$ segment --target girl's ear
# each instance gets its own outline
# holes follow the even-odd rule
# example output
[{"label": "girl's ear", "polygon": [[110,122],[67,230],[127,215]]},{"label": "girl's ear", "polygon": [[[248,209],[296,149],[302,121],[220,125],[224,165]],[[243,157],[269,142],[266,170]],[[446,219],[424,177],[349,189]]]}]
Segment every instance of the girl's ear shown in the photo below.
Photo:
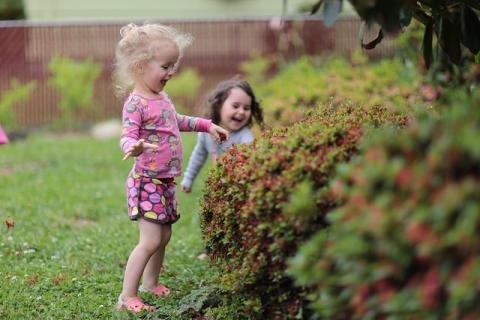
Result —
[{"label": "girl's ear", "polygon": [[144,70],[144,63],[140,61],[138,62],[136,62],[134,66],[135,73],[139,74],[143,74]]}]

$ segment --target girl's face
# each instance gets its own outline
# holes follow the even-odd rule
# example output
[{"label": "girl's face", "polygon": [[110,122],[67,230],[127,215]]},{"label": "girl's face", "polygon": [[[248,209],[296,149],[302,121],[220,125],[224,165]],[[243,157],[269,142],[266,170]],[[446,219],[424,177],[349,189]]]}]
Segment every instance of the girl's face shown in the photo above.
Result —
[{"label": "girl's face", "polygon": [[134,91],[147,96],[157,96],[164,88],[168,80],[170,80],[175,72],[174,68],[178,60],[179,54],[178,48],[174,42],[170,41],[161,41],[159,47],[162,49],[157,49],[155,53],[151,59],[140,66],[137,73]]},{"label": "girl's face", "polygon": [[237,131],[241,129],[247,124],[250,119],[251,115],[251,104],[252,100],[250,96],[241,89],[237,87],[231,89],[229,95],[222,105],[220,112],[220,126],[232,132]]}]

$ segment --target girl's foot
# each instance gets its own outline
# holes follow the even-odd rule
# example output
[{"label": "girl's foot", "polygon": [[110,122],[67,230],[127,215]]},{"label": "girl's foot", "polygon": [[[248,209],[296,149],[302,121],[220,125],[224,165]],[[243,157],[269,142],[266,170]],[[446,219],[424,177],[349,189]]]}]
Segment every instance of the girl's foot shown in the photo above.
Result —
[{"label": "girl's foot", "polygon": [[208,254],[205,252],[204,252],[197,256],[197,259],[202,260],[206,259],[207,257],[208,259]]},{"label": "girl's foot", "polygon": [[143,310],[150,311],[155,311],[157,307],[145,305],[140,298],[136,297],[134,297],[124,299],[121,294],[118,299],[118,302],[116,306],[117,311],[119,311],[123,309],[137,313],[143,311]]},{"label": "girl's foot", "polygon": [[139,287],[139,291],[142,292],[148,292],[158,297],[162,297],[163,296],[168,297],[170,293],[170,289],[163,285],[164,284],[159,284],[159,285],[152,289],[149,289],[145,288],[142,286]]}]

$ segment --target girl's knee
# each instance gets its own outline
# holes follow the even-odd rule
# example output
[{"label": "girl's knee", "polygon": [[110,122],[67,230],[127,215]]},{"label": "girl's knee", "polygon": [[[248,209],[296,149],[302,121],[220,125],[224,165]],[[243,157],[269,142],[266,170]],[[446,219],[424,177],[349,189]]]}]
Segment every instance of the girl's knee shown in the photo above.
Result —
[{"label": "girl's knee", "polygon": [[160,239],[151,239],[148,241],[144,241],[139,243],[139,245],[143,250],[149,254],[153,254],[155,252],[163,246],[161,237]]},{"label": "girl's knee", "polygon": [[171,238],[172,231],[171,230],[171,225],[166,225],[162,227],[161,236],[161,244],[164,246],[166,246],[169,242]]},{"label": "girl's knee", "polygon": [[169,235],[167,236],[162,236],[161,242],[161,246],[165,246],[164,247],[169,243],[171,236]]}]

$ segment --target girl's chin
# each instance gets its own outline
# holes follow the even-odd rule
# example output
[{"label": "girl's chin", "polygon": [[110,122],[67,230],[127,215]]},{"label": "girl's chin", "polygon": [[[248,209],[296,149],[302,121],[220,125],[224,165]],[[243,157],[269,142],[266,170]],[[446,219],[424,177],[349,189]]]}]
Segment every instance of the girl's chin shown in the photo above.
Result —
[{"label": "girl's chin", "polygon": [[246,124],[241,124],[233,123],[235,124],[231,124],[226,128],[229,129],[231,131],[237,131],[244,127],[245,125]]}]

